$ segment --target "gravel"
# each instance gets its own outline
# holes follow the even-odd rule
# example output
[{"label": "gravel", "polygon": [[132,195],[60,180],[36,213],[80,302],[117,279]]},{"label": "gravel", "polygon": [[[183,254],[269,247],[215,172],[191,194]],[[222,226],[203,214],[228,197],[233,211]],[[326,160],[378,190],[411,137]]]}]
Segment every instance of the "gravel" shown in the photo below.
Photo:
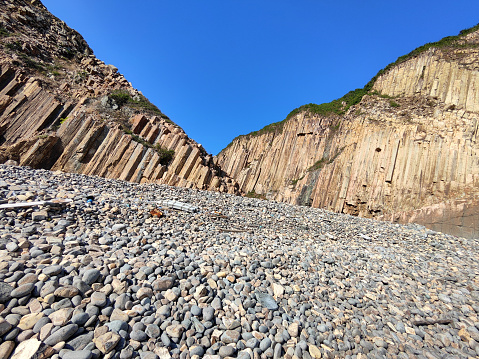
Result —
[{"label": "gravel", "polygon": [[[44,358],[201,358],[360,358],[371,357],[466,358],[479,356],[479,241],[459,238],[432,231],[414,224],[406,226],[332,213],[322,210],[217,193],[151,184],[140,185],[94,177],[1,165],[0,202],[5,203],[59,199],[72,199],[69,204],[0,209],[0,354],[5,355],[29,348],[42,352]],[[192,213],[162,208],[162,218],[149,214],[159,200],[172,200],[195,205],[201,211]]]}]

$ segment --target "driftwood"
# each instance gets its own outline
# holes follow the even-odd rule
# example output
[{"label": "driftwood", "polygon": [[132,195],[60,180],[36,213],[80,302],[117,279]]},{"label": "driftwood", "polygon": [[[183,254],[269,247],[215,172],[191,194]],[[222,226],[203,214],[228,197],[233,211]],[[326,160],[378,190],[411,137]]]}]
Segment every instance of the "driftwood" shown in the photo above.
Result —
[{"label": "driftwood", "polygon": [[219,231],[224,232],[231,232],[236,233],[247,232],[251,230],[249,229],[230,229],[222,228],[218,228]]},{"label": "driftwood", "polygon": [[9,203],[0,205],[0,209],[5,209],[24,208],[36,206],[43,206],[47,205],[54,206],[60,205],[72,202],[72,200],[70,199],[54,199],[52,200],[47,201],[25,202]]},{"label": "driftwood", "polygon": [[439,319],[437,320],[424,320],[412,321],[412,324],[416,326],[424,326],[438,324],[449,324],[453,323],[453,320],[451,319]]},{"label": "driftwood", "polygon": [[158,205],[177,210],[179,210],[193,213],[199,211],[199,208],[193,205],[186,203],[176,201],[172,200],[164,200],[160,201],[156,201]]},{"label": "driftwood", "polygon": [[218,218],[225,219],[229,219],[229,217],[221,214],[210,214],[209,216],[214,219],[220,219]]}]

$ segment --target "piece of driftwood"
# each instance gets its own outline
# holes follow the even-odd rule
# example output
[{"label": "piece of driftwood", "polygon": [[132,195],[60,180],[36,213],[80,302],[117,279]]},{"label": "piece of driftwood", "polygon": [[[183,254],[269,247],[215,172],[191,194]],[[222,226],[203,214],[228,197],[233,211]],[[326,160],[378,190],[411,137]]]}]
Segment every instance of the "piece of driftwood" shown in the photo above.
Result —
[{"label": "piece of driftwood", "polygon": [[218,219],[218,218],[225,219],[229,219],[229,217],[221,214],[211,214],[209,215],[211,218]]},{"label": "piece of driftwood", "polygon": [[218,228],[219,231],[224,232],[229,232],[238,233],[251,231],[248,229],[230,229],[222,228]]},{"label": "piece of driftwood", "polygon": [[173,209],[189,212],[193,213],[194,212],[198,212],[199,208],[195,206],[190,204],[172,200],[164,200],[156,202],[161,206],[162,206]]},{"label": "piece of driftwood", "polygon": [[0,205],[0,209],[24,208],[43,205],[54,205],[52,206],[64,204],[72,202],[72,200],[70,199],[54,199],[52,200],[47,201],[25,202],[12,203],[2,204]]},{"label": "piece of driftwood", "polygon": [[416,326],[423,326],[439,324],[449,324],[453,323],[453,320],[452,319],[442,318],[444,319],[430,320],[424,320],[412,321],[411,323]]}]

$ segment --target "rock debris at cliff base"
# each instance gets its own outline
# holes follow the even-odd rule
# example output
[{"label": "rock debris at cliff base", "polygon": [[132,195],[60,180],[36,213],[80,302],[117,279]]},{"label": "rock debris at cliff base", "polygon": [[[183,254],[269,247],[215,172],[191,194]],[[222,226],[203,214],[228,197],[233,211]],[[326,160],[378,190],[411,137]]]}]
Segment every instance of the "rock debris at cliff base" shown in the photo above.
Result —
[{"label": "rock debris at cliff base", "polygon": [[[4,202],[37,201],[68,197],[74,201],[63,206],[2,209],[0,213],[0,357],[30,357],[28,351],[42,358],[223,358],[227,357],[250,358],[466,358],[479,356],[479,282],[478,239],[467,240],[431,231],[415,225],[403,226],[331,213],[327,211],[217,193],[154,185],[141,185],[95,177],[0,165],[0,199]],[[173,200],[197,206],[201,210],[197,213],[163,209],[164,216],[159,218],[150,214],[158,200]]]}]

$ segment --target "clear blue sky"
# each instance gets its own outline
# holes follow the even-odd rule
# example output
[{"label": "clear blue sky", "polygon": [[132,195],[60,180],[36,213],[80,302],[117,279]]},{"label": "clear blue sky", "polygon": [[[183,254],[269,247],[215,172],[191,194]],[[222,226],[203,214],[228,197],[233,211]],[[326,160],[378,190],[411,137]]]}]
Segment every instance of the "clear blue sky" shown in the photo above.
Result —
[{"label": "clear blue sky", "polygon": [[270,123],[283,120],[292,109],[307,103],[324,103],[340,97],[351,90],[363,87],[381,68],[424,43],[436,41],[479,23],[479,0],[404,0],[397,2],[373,0],[296,0],[202,0],[145,0],[141,1],[107,0],[42,0],[45,6],[55,15],[82,34],[99,59],[116,66],[129,81],[210,153],[216,154],[238,135],[257,130]]}]

